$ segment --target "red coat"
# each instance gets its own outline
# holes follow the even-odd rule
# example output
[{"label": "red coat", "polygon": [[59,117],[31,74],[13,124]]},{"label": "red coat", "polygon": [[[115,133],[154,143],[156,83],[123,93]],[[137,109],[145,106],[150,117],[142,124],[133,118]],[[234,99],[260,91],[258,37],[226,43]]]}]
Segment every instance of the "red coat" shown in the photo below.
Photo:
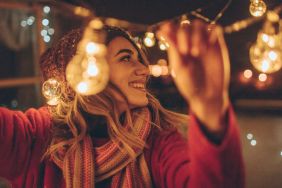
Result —
[{"label": "red coat", "polygon": [[[155,187],[181,188],[181,187],[198,188],[239,188],[244,187],[244,173],[239,135],[237,126],[232,109],[230,108],[228,114],[228,121],[227,130],[223,139],[220,144],[214,144],[203,132],[195,116],[191,115],[188,134],[188,143],[176,130],[164,131],[153,130],[148,139],[149,148],[144,150],[146,161],[150,170],[153,183]],[[65,187],[65,183],[60,169],[51,161],[47,161],[41,162],[41,157],[44,152],[46,147],[46,143],[50,137],[50,129],[51,123],[50,116],[45,107],[38,110],[30,109],[25,113],[17,111],[11,111],[4,108],[0,108],[0,176],[7,178],[11,181],[14,187],[21,187],[32,188],[41,187],[48,188]],[[110,179],[95,185],[97,187],[109,187]],[[103,140],[98,141],[102,144]]]}]

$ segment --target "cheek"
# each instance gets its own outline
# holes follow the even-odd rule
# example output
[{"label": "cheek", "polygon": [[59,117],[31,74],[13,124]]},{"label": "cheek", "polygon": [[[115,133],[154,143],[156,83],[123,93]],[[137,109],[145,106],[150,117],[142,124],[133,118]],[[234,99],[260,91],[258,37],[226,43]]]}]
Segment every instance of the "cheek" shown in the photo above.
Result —
[{"label": "cheek", "polygon": [[[122,92],[125,97],[129,98],[130,94],[130,91],[128,87],[128,80],[124,74],[114,73],[116,74],[110,74],[110,82]],[[124,102],[124,98],[120,93],[119,91],[118,91],[114,93],[114,96],[117,101]]]}]

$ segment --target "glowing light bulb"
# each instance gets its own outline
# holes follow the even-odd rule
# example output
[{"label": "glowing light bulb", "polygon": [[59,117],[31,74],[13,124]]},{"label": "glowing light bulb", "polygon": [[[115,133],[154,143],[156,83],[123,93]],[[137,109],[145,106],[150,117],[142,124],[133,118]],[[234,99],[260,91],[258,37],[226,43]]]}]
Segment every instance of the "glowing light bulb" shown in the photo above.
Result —
[{"label": "glowing light bulb", "polygon": [[43,37],[47,35],[48,34],[47,30],[41,30],[40,34],[41,32],[41,36],[43,36]]},{"label": "glowing light bulb", "polygon": [[22,27],[26,27],[27,25],[27,21],[26,20],[22,20],[21,23],[21,24]]},{"label": "glowing light bulb", "polygon": [[47,26],[49,25],[49,20],[47,19],[43,19],[42,21],[42,25]]},{"label": "glowing light bulb", "polygon": [[[85,46],[81,46],[84,51],[76,54],[68,65],[66,69],[66,77],[68,82],[73,89],[77,92],[84,95],[91,95],[96,94],[102,91],[106,86],[108,82],[109,76],[109,69],[107,61],[106,62],[104,51],[107,48],[103,44],[99,44],[92,49],[88,46],[92,50],[90,50]],[[103,50],[100,49],[96,50],[96,47],[101,47],[99,46],[103,46]],[[81,44],[87,44],[86,42]]]},{"label": "glowing light bulb", "polygon": [[145,46],[150,47],[154,46],[155,44],[155,38],[154,33],[150,32],[146,32],[145,35],[144,39],[143,40],[143,41],[145,45]]},{"label": "glowing light bulb", "polygon": [[84,95],[92,95],[100,92],[106,87],[109,77],[109,69],[108,64],[105,58],[105,57],[97,56],[95,57],[96,61],[94,62],[91,60],[86,56],[82,57],[78,55],[76,55],[68,65],[66,71],[66,76],[67,80],[74,90]]},{"label": "glowing light bulb", "polygon": [[273,73],[281,69],[282,65],[282,51],[281,34],[279,35],[280,34],[275,35],[275,34],[270,35],[263,32],[259,32],[256,43],[251,46],[249,53],[251,62],[257,70],[258,70],[265,73]]},{"label": "glowing light bulb", "polygon": [[250,79],[252,77],[253,73],[251,70],[247,69],[248,70],[245,70],[243,74],[245,78]]},{"label": "glowing light bulb", "polygon": [[259,74],[259,78],[258,76],[259,80],[259,81],[264,82],[267,80],[267,75],[263,73]]},{"label": "glowing light bulb", "polygon": [[44,6],[43,8],[43,12],[47,14],[49,13],[51,9],[50,8],[49,6]]},{"label": "glowing light bulb", "polygon": [[151,76],[152,75],[156,77],[158,77],[162,75],[162,67],[159,65],[151,65],[149,69],[150,69]]},{"label": "glowing light bulb", "polygon": [[256,146],[257,142],[254,138],[253,141],[252,139],[250,143],[252,146]]},{"label": "glowing light bulb", "polygon": [[71,60],[67,66],[66,71],[66,78],[70,86],[78,93],[84,95],[93,95],[98,93],[102,91],[107,85],[109,78],[109,67],[107,61],[105,57],[107,49],[104,43],[105,42],[106,34],[103,28],[103,22],[96,18],[89,22],[88,26],[85,28],[83,36],[81,40],[78,44],[76,54]]},{"label": "glowing light bulb", "polygon": [[60,83],[55,79],[53,78],[51,78],[47,80],[43,83],[42,90],[43,95],[47,100],[47,104],[52,105],[57,105],[59,103],[61,94],[62,94],[61,87]]},{"label": "glowing light bulb", "polygon": [[265,73],[272,73],[277,71],[281,69],[282,65],[282,51],[279,51],[275,49],[269,48],[262,48],[259,50],[255,50],[255,48],[260,48],[256,46],[252,46],[250,50],[250,58],[251,62],[257,70],[258,70]]},{"label": "glowing light bulb", "polygon": [[44,42],[46,42],[46,43],[50,42],[51,38],[50,36],[46,35],[43,37]]},{"label": "glowing light bulb", "polygon": [[49,28],[48,30],[48,34],[51,35],[52,35],[56,32],[55,31],[53,28]]},{"label": "glowing light bulb", "polygon": [[247,139],[249,139],[249,140],[253,139],[253,134],[249,133],[247,135]]},{"label": "glowing light bulb", "polygon": [[262,0],[251,0],[250,7],[249,5],[249,10],[252,16],[257,17],[259,17],[263,15],[266,11],[267,7],[264,1]]},{"label": "glowing light bulb", "polygon": [[34,16],[30,16],[27,20],[27,25],[31,25],[30,26],[34,23],[35,19],[35,17]]}]

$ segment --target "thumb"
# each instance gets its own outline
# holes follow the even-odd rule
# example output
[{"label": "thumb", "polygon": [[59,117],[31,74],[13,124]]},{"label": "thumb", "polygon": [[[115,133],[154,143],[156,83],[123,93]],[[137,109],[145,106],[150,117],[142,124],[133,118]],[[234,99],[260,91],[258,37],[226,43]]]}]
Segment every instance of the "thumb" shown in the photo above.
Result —
[{"label": "thumb", "polygon": [[171,22],[167,22],[163,24],[162,24],[159,29],[157,33],[157,35],[158,39],[162,39],[161,38],[165,39],[166,43],[167,41],[169,45],[175,47],[177,46],[177,40],[176,35],[175,33],[177,32],[177,28],[176,24],[175,24]]}]

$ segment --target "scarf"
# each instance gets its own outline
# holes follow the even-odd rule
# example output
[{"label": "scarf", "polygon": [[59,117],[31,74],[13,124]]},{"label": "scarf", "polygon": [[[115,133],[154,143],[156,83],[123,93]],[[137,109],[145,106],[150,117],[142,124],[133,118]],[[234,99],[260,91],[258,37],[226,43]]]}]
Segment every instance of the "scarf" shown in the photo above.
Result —
[{"label": "scarf", "polygon": [[[104,180],[112,176],[111,188],[140,188],[145,187],[147,188],[152,187],[150,174],[147,166],[143,152],[143,148],[141,149],[133,148],[135,152],[135,158],[130,157],[128,153],[123,148],[122,144],[119,142],[114,142],[111,140],[101,147],[93,147],[91,136],[86,136],[78,145],[74,152],[68,157],[64,157],[58,154],[54,154],[52,157],[53,161],[60,167],[63,172],[67,188],[94,188],[96,183]],[[151,129],[150,118],[150,114],[149,109],[145,108],[140,111],[137,116],[133,114],[133,126],[126,125],[126,129],[132,128],[134,133],[141,139],[146,142],[146,141]]]}]

